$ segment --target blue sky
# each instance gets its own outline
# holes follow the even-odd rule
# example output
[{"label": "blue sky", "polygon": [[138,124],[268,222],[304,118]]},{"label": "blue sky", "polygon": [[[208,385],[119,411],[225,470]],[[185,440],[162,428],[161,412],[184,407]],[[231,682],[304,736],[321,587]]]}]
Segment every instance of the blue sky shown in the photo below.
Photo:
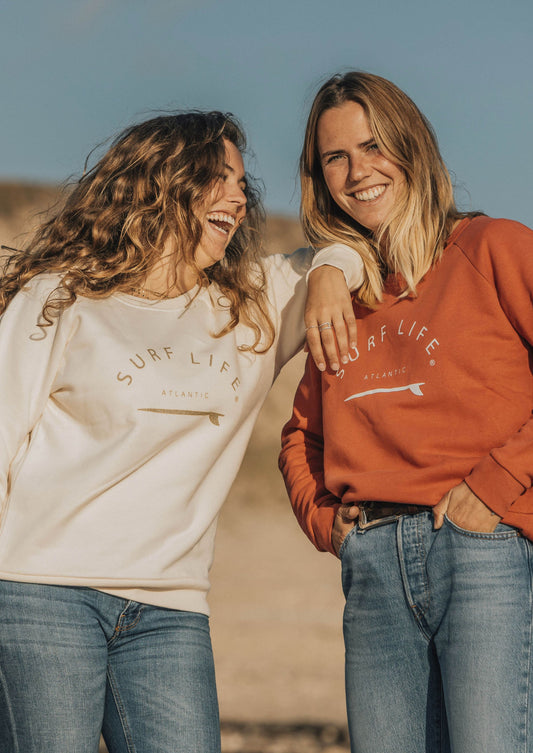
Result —
[{"label": "blue sky", "polygon": [[60,181],[81,170],[86,155],[94,146],[129,124],[162,109],[179,108],[221,109],[233,112],[242,120],[255,156],[247,166],[265,182],[267,209],[288,214],[298,214],[297,163],[308,107],[320,83],[331,74],[353,68],[368,70],[393,80],[409,94],[434,124],[445,160],[456,182],[459,205],[499,216],[507,216],[533,226],[533,3],[529,0],[372,0],[247,0],[0,0],[0,68],[2,99],[0,123],[0,177]]}]

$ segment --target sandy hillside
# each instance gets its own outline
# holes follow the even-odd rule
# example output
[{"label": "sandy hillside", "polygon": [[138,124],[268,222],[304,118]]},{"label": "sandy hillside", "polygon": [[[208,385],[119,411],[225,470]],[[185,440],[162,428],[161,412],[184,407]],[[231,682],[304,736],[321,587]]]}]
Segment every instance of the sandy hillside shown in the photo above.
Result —
[{"label": "sandy hillside", "polygon": [[269,395],[259,419],[243,465],[221,516],[211,591],[213,638],[216,655],[222,718],[284,721],[297,720],[340,722],[344,720],[343,678],[342,674],[343,652],[341,630],[342,600],[339,582],[339,563],[330,555],[316,552],[293,518],[281,478],[276,469],[280,428],[290,413],[292,395],[303,366],[301,358],[290,363]]},{"label": "sandy hillside", "polygon": [[[245,461],[221,516],[211,591],[212,625],[222,717],[225,721],[282,723],[309,722],[343,724],[345,719],[342,669],[343,655],[341,630],[342,598],[339,582],[339,563],[333,556],[316,552],[300,530],[292,515],[277,468],[280,428],[290,414],[291,398],[304,363],[300,357],[287,366],[269,396],[258,421]],[[0,184],[0,242],[7,245],[21,244],[23,229],[34,224],[36,211],[53,203],[57,194],[53,188]],[[266,228],[270,251],[285,251],[304,244],[298,224],[294,219],[271,217]]]}]

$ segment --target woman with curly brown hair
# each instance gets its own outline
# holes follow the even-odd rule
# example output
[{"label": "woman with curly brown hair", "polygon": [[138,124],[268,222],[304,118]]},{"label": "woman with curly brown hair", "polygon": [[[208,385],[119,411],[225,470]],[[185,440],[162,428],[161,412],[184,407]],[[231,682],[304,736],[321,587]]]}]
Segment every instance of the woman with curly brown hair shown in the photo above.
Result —
[{"label": "woman with curly brown hair", "polygon": [[[240,465],[257,413],[280,367],[303,344],[304,332],[305,274],[313,258],[310,249],[288,256],[260,257],[260,204],[243,166],[244,134],[234,119],[224,113],[195,113],[161,116],[127,129],[76,186],[61,210],[40,229],[28,249],[8,258],[0,284],[0,403],[0,748],[6,751],[96,753],[101,728],[111,753],[136,750],[163,753],[210,753],[220,751],[218,713],[206,598],[218,513]],[[325,265],[312,272],[310,285],[319,278],[318,302],[305,316],[315,335],[314,309],[329,316],[322,324],[342,318],[342,304],[328,305],[332,287],[336,301],[347,291],[334,251],[323,251]],[[357,271],[356,256],[348,254],[345,265]]]},{"label": "woman with curly brown hair", "polygon": [[280,462],[298,521],[316,547],[340,557],[345,597],[344,625],[347,709],[353,753],[524,753],[533,750],[533,487],[533,232],[520,223],[457,211],[451,183],[430,124],[407,95],[391,82],[369,73],[355,71],[330,78],[318,92],[311,109],[301,161],[302,213],[308,239],[315,244],[341,241],[359,252],[365,265],[365,281],[353,298],[358,324],[358,343],[345,367],[320,373],[309,360],[295,399],[293,415],[284,430]]}]

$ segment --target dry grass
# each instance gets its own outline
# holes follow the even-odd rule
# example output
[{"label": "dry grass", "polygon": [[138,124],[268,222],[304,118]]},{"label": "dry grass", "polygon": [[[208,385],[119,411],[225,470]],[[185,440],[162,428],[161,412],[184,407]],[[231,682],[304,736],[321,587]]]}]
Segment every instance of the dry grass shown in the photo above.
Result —
[{"label": "dry grass", "polygon": [[56,205],[61,196],[60,188],[50,185],[42,185],[0,181],[0,244],[12,247],[20,247],[24,244],[38,224],[44,220],[48,210]]},{"label": "dry grass", "polygon": [[0,183],[0,217],[4,219],[10,219],[24,214],[33,209],[40,210],[44,209],[57,201],[59,197],[60,193],[58,188],[52,185],[39,185],[39,184],[4,181]]}]

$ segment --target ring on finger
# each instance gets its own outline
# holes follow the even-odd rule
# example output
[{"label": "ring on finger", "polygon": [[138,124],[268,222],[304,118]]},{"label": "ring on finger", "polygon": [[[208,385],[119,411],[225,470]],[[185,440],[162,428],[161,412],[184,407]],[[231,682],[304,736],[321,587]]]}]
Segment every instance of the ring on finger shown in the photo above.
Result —
[{"label": "ring on finger", "polygon": [[332,322],[325,322],[323,323],[318,325],[318,328],[319,330],[332,328]]},{"label": "ring on finger", "polygon": [[305,330],[306,332],[311,329],[314,328],[319,328],[319,325],[315,324],[307,326],[306,325]]}]

